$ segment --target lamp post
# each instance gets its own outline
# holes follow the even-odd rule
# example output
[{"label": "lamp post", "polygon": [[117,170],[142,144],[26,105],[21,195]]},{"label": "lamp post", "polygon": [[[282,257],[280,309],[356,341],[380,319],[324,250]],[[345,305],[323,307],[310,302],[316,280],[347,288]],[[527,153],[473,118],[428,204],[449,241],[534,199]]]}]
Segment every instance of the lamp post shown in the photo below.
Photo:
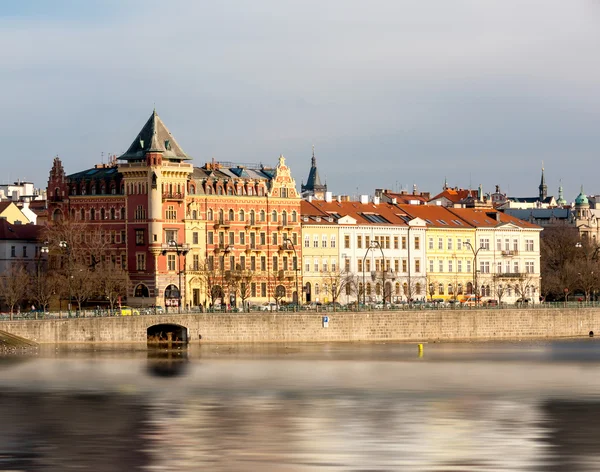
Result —
[{"label": "lamp post", "polygon": [[478,295],[477,268],[477,256],[480,250],[485,249],[481,245],[476,251],[473,247],[470,242],[466,241],[464,244],[470,248],[473,254],[474,258],[473,257],[474,263],[473,261],[474,268],[473,266],[474,274],[474,279],[475,291],[474,289],[475,295],[475,305],[477,306],[479,303]]},{"label": "lamp post", "polygon": [[174,240],[169,240],[168,243],[169,248],[174,249],[177,255],[177,265],[179,285],[178,296],[178,313],[181,314],[182,302],[182,297],[181,264],[180,266],[181,261],[180,256],[182,255],[186,255],[188,251],[180,245]]},{"label": "lamp post", "polygon": [[363,306],[366,306],[366,293],[365,270],[365,265],[367,256],[370,250],[379,248],[381,252],[382,258],[382,269],[383,291],[383,304],[385,307],[385,258],[381,244],[377,241],[372,241],[367,249],[363,258]]},{"label": "lamp post", "polygon": [[298,280],[298,271],[299,263],[295,247],[293,243],[290,238],[286,238],[282,241],[287,247],[291,246],[294,253],[294,259],[296,263],[295,266],[295,274],[296,296],[296,305],[294,311],[298,311],[300,301],[299,297],[300,297],[299,291]]},{"label": "lamp post", "polygon": [[[225,291],[223,287],[225,286],[225,279],[224,275],[225,269],[225,255],[227,255],[234,251],[235,248],[233,244],[227,245],[223,251],[223,260],[221,266],[221,271],[222,275],[221,279],[222,287],[221,286],[222,294],[222,306],[224,305],[227,309],[227,307],[233,305],[232,301],[234,301],[235,301],[235,295],[233,300],[231,296],[231,291],[229,294],[229,300],[228,304],[224,299],[225,295]],[[230,263],[230,277],[228,281],[228,286],[229,292],[231,289],[231,281],[234,274],[235,267],[235,263]],[[234,286],[234,290],[237,291],[237,290]]]},{"label": "lamp post", "polygon": [[71,271],[72,273],[71,266],[71,249],[67,241],[62,240],[59,242],[59,246],[67,255],[68,260],[67,261],[68,267],[67,272],[68,270],[68,290],[69,294],[68,305],[68,316],[71,317],[71,310],[72,290],[71,277],[72,279]]},{"label": "lamp post", "polygon": [[[38,298],[37,302],[40,303],[40,299],[44,297],[42,294],[42,290],[41,273],[40,269],[42,256],[45,255],[47,256],[49,252],[49,248],[47,246],[48,242],[46,240],[43,245],[39,250],[37,260],[37,277],[36,286],[37,284],[36,290]],[[38,320],[37,309],[35,312],[35,319]],[[42,308],[44,313],[46,308],[44,305]]]}]

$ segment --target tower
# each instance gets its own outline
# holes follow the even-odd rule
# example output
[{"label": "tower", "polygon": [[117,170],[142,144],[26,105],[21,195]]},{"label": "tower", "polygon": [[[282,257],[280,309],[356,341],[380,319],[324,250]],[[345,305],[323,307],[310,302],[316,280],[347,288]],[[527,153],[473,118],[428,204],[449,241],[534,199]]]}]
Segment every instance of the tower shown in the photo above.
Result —
[{"label": "tower", "polygon": [[187,182],[193,171],[193,166],[185,161],[190,160],[160,118],[154,109],[152,114],[125,153],[119,157],[118,171],[123,175],[126,196],[128,265],[133,287],[145,286],[144,290],[134,290],[134,303],[141,303],[137,298],[147,296],[158,305],[162,305],[164,296],[165,302],[185,300],[185,295],[178,276],[185,268],[185,201]]},{"label": "tower", "polygon": [[547,195],[547,186],[546,184],[543,164],[542,166],[541,181],[539,187],[539,198],[540,202],[542,202],[546,199]]},{"label": "tower", "polygon": [[318,199],[324,199],[325,193],[327,190],[327,185],[321,184],[320,178],[318,172],[314,150],[314,146],[313,144],[312,153],[311,166],[309,174],[306,185],[302,184],[301,187],[301,193],[303,198],[310,196],[312,196]]}]

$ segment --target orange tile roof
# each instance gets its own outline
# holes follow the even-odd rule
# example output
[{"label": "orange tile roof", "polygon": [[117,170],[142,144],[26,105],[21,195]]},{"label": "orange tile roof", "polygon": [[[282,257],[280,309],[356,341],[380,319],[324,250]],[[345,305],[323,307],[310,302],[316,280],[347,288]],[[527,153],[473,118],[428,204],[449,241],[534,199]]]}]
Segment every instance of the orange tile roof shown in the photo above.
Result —
[{"label": "orange tile roof", "polygon": [[311,202],[301,201],[301,211],[302,217],[308,216],[310,221],[311,217],[322,217],[332,216],[335,221],[344,216],[349,216],[357,221],[357,225],[385,225],[387,224],[396,226],[401,225],[405,226],[407,222],[405,213],[401,211],[396,205],[385,203],[375,204],[371,202],[365,204],[355,201],[341,202],[335,201],[329,202],[318,200],[314,200]]},{"label": "orange tile roof", "polygon": [[443,197],[454,203],[458,203],[464,200],[468,197],[471,196],[475,198],[479,195],[477,190],[459,189],[448,188],[439,194],[429,200],[436,200]]},{"label": "orange tile roof", "polygon": [[428,227],[451,228],[470,228],[470,226],[467,222],[450,212],[448,208],[442,206],[432,205],[397,205],[401,210],[405,212],[413,218],[418,217],[425,221]]},{"label": "orange tile roof", "polygon": [[492,209],[453,208],[448,208],[448,211],[454,214],[474,227],[496,227],[502,224],[511,223],[521,228],[537,229],[541,229],[540,226],[524,221],[517,218]]}]

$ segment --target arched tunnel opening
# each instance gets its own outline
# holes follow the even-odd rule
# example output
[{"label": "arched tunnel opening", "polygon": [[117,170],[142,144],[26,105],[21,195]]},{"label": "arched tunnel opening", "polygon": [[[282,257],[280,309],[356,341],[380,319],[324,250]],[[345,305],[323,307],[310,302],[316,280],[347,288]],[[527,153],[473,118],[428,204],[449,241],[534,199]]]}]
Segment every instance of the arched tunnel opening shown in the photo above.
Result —
[{"label": "arched tunnel opening", "polygon": [[182,348],[187,346],[188,342],[188,331],[186,327],[175,324],[157,324],[147,328],[147,339],[148,345],[164,348]]}]

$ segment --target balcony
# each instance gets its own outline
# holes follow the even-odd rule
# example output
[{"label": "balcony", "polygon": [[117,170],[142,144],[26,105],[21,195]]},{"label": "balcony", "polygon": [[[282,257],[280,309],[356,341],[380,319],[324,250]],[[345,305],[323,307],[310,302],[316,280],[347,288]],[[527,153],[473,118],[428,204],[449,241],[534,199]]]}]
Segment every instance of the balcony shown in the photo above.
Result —
[{"label": "balcony", "polygon": [[229,229],[231,225],[229,221],[221,220],[220,220],[214,223],[214,229],[217,230],[220,228],[225,229]]},{"label": "balcony", "polygon": [[162,196],[162,200],[163,202],[168,200],[171,201],[180,201],[184,200],[184,194],[181,192],[164,192]]},{"label": "balcony", "polygon": [[503,256],[517,256],[519,253],[519,251],[517,250],[503,250],[502,253]]},{"label": "balcony", "polygon": [[500,273],[496,274],[497,279],[498,278],[505,279],[521,279],[523,278],[527,275],[524,273],[514,272],[516,273]]}]

